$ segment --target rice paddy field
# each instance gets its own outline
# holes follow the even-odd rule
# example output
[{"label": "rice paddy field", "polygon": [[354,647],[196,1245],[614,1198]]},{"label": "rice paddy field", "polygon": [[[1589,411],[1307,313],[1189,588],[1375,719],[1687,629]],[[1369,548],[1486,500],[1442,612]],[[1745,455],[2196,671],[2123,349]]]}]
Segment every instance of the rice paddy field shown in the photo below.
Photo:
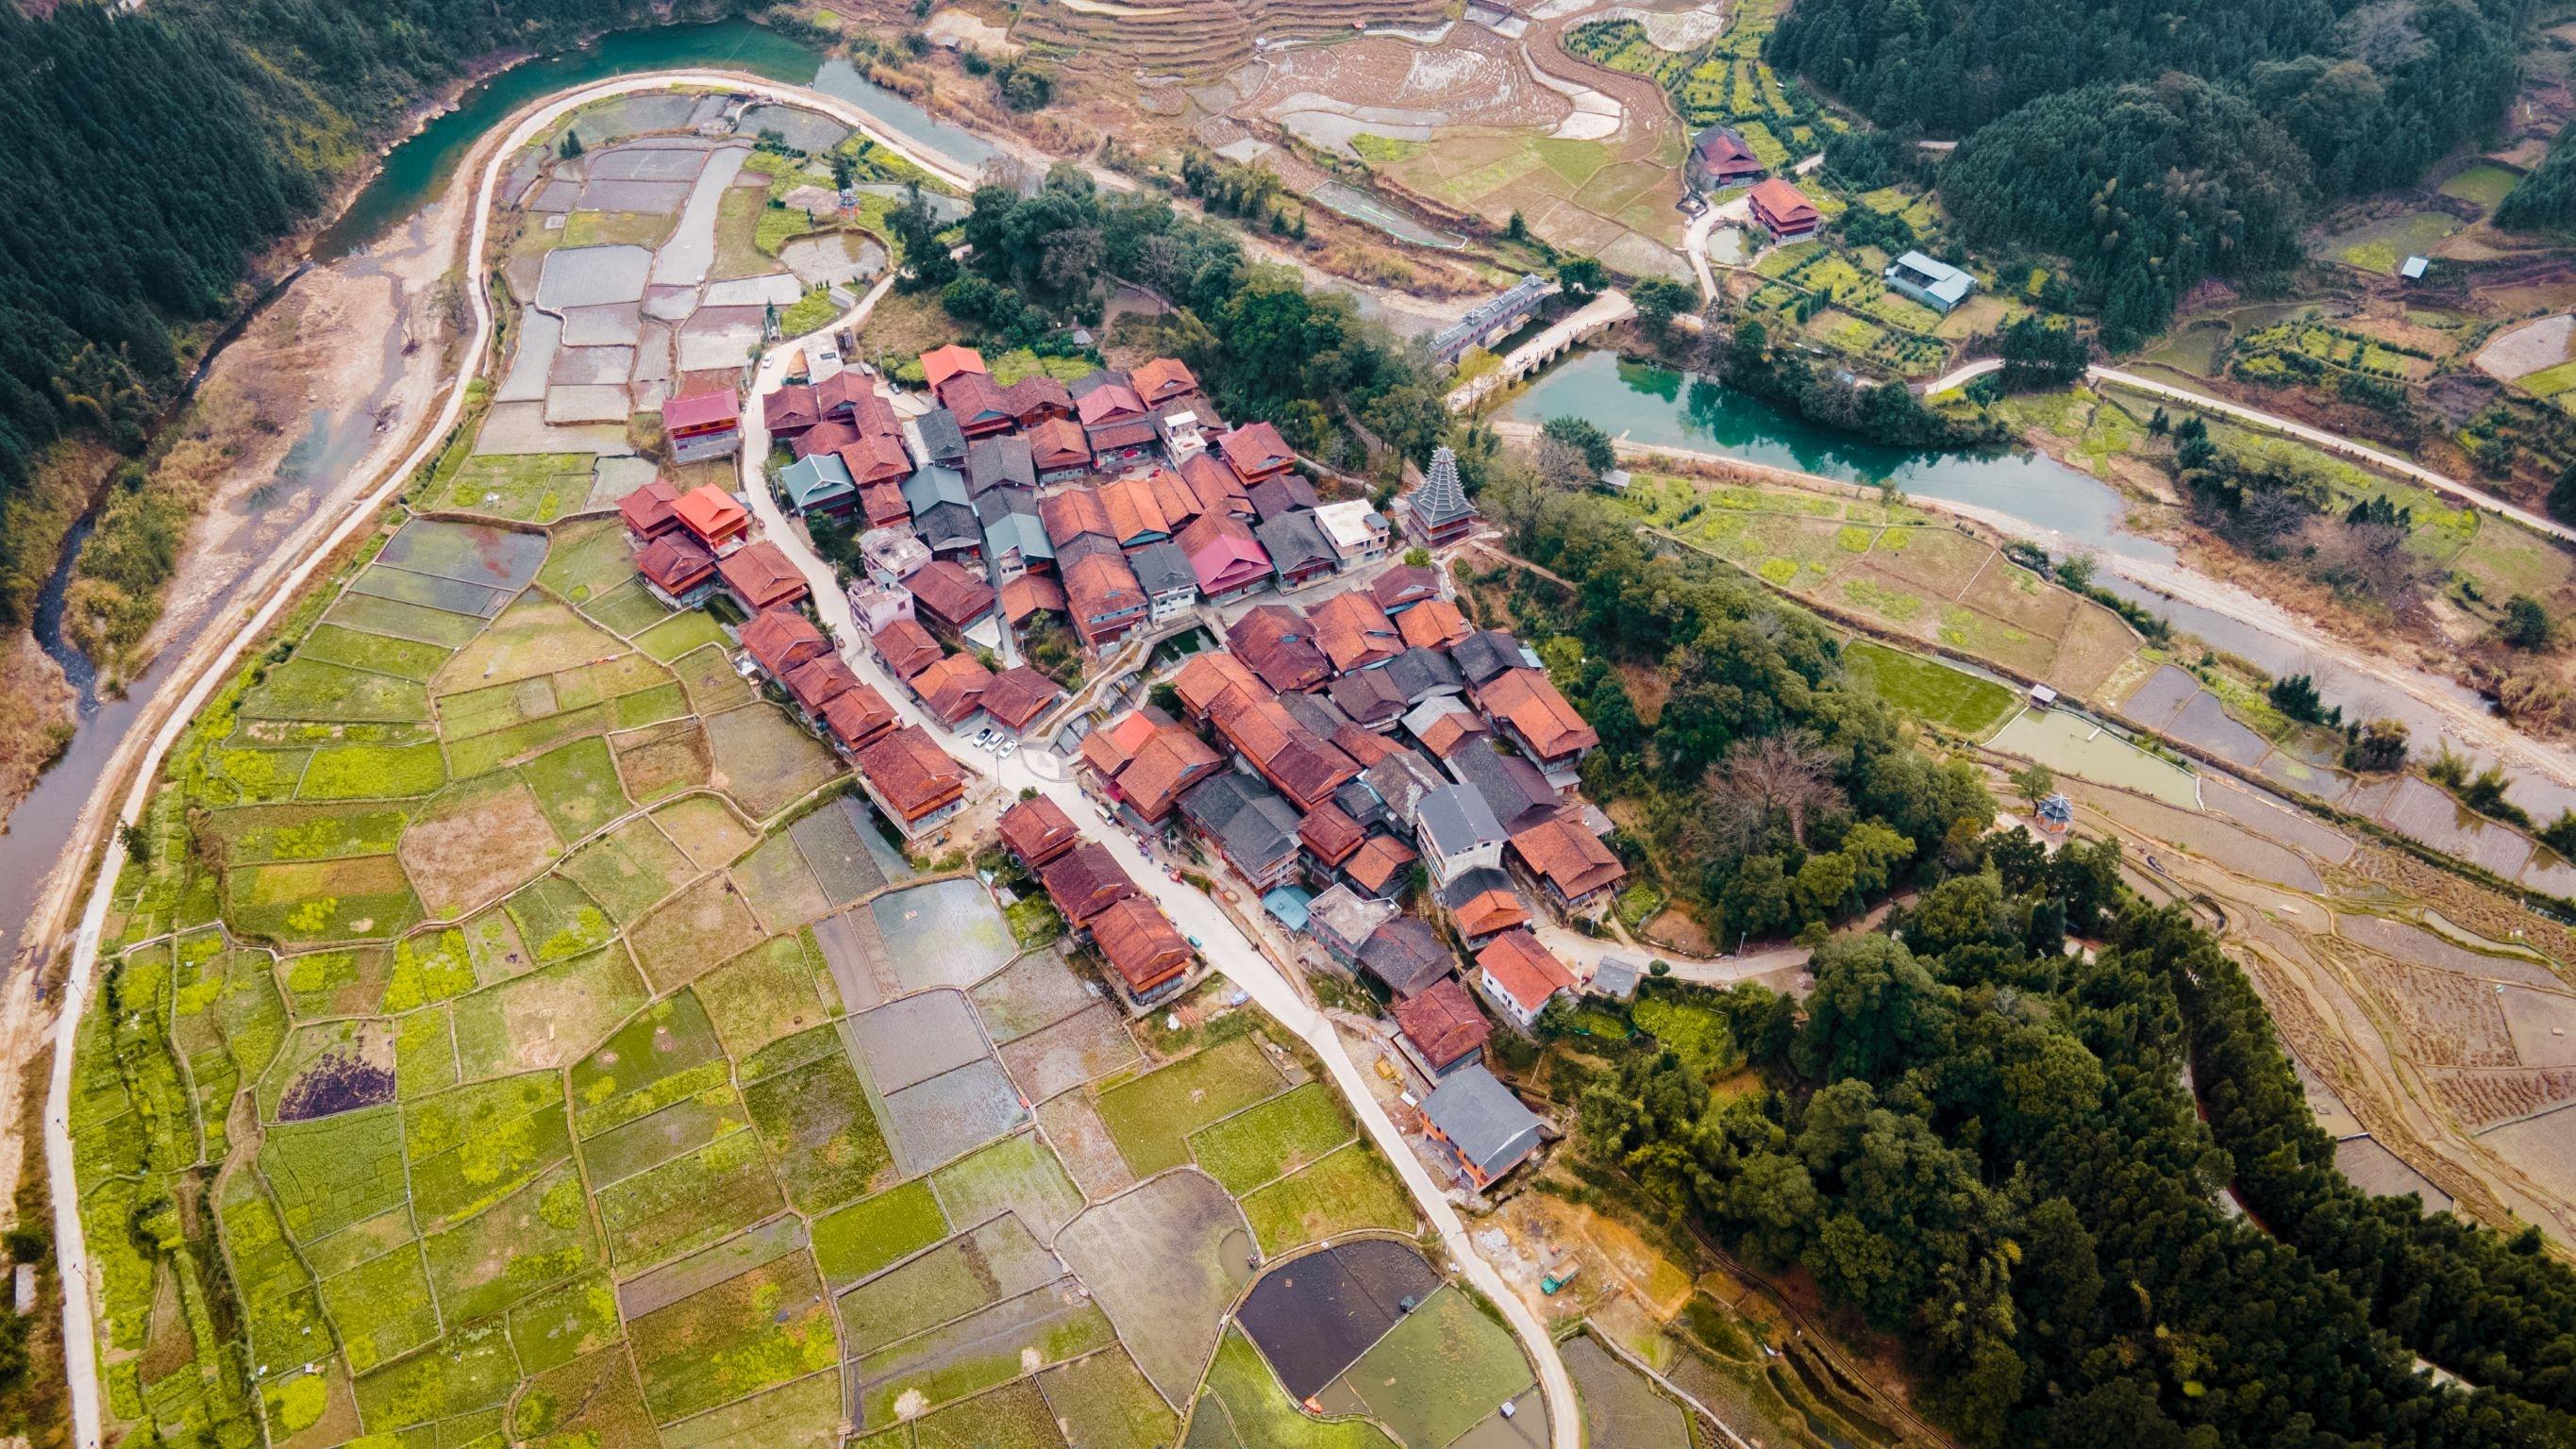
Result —
[{"label": "rice paddy field", "polygon": [[[764,698],[703,687],[732,676],[721,622],[640,605],[597,523],[575,518],[536,532],[397,512],[379,547],[307,603],[195,723],[149,812],[145,849],[120,872],[100,1005],[79,1031],[72,1114],[111,1416],[164,1442],[770,1446],[838,1444],[850,1428],[892,1444],[1169,1445],[1214,1359],[1227,1312],[1262,1257],[1357,1232],[1415,1232],[1406,1195],[1328,1091],[1240,1016],[1205,1050],[1154,1065],[1086,962],[1016,947],[998,902],[974,876],[918,880],[806,726]],[[628,745],[677,733],[724,774],[673,772]],[[359,586],[395,568],[439,586],[390,614]]]}]

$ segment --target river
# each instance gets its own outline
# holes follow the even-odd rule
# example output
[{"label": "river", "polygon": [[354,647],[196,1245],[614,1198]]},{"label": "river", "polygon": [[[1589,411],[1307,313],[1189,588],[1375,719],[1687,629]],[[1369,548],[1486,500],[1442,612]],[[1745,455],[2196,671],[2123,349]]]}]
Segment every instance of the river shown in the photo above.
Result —
[{"label": "river", "polygon": [[[2309,673],[2325,698],[2356,718],[2389,717],[2405,722],[2419,744],[2452,737],[2464,754],[2486,758],[2473,742],[2457,739],[2445,716],[2417,695],[2342,665],[2301,640],[2145,587],[2119,573],[2124,561],[2168,574],[2183,571],[2173,547],[2121,527],[2128,500],[2095,476],[2029,450],[1922,451],[1875,445],[1804,421],[1701,375],[1624,361],[1606,350],[1577,353],[1541,376],[1508,408],[1506,416],[1535,424],[1563,414],[1586,418],[1614,436],[1638,443],[1723,455],[1865,485],[1892,483],[1905,494],[1950,503],[2046,531],[2053,549],[2093,553],[2105,562],[2095,579],[2111,592],[2163,618],[2176,629],[2276,675]],[[2537,813],[2551,813],[2576,797],[2534,772],[2514,769],[2518,795]],[[2419,673],[2415,686],[2488,708],[2478,697],[2453,681]]]}]

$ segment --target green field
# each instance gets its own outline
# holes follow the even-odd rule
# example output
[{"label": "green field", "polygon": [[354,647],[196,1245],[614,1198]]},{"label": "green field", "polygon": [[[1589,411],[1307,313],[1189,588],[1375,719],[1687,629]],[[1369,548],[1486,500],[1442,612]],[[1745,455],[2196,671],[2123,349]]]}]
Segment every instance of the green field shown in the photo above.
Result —
[{"label": "green field", "polygon": [[2020,702],[2016,694],[2004,686],[1919,655],[1902,652],[1871,641],[1854,640],[1841,649],[1845,670],[1857,683],[1900,710],[1962,737],[1980,741],[2002,726]]}]

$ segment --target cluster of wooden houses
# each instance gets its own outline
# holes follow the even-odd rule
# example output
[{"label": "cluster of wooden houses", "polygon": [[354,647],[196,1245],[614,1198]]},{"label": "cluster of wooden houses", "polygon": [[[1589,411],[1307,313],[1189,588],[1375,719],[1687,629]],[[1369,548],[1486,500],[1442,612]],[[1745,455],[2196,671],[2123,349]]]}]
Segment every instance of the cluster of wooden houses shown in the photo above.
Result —
[{"label": "cluster of wooden houses", "polygon": [[1020,801],[1003,814],[999,826],[1000,842],[1036,880],[1062,918],[1072,941],[1092,943],[1132,1003],[1141,1006],[1169,997],[1185,983],[1196,957],[1190,943],[1134,882],[1105,845],[1085,838],[1063,808],[1041,795]]},{"label": "cluster of wooden houses", "polygon": [[[1557,996],[1576,989],[1575,977],[1530,928],[1544,911],[1555,916],[1598,915],[1615,897],[1626,871],[1603,840],[1611,822],[1574,792],[1578,763],[1599,741],[1530,652],[1505,631],[1472,629],[1433,568],[1400,565],[1305,612],[1278,602],[1250,608],[1226,632],[1223,648],[1192,655],[1170,680],[1176,713],[1142,706],[1087,736],[1080,752],[1089,787],[1131,829],[1191,836],[1262,897],[1264,908],[1346,970],[1374,980],[1390,998],[1403,1046],[1427,1076],[1442,1082],[1480,1062],[1489,1027],[1471,988],[1503,1019],[1526,1031]],[[1461,1171],[1482,1186],[1481,1168],[1461,1149]],[[1499,1112],[1489,1093],[1476,1090],[1483,1112]]]},{"label": "cluster of wooden houses", "polygon": [[[1295,469],[1297,457],[1269,422],[1225,428],[1191,369],[1177,359],[1155,359],[1126,371],[1098,370],[1069,384],[1040,372],[1003,386],[974,348],[950,344],[920,358],[933,406],[906,418],[855,369],[818,384],[788,384],[763,400],[769,431],[793,452],[778,481],[789,508],[851,517],[866,526],[859,547],[869,576],[860,611],[883,613],[885,594],[908,592],[932,621],[963,632],[984,622],[1023,627],[1042,614],[1062,615],[1083,649],[1096,651],[1195,609],[1274,587],[1294,589],[1387,555],[1395,529],[1365,500],[1325,504]],[[1405,518],[1413,541],[1436,547],[1471,532],[1477,519],[1451,463],[1406,501]]]}]

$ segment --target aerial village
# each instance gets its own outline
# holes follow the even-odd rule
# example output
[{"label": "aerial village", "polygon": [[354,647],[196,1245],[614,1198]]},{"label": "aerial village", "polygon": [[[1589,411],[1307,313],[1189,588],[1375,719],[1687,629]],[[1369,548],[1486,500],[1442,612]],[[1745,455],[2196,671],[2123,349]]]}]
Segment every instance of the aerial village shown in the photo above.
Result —
[{"label": "aerial village", "polygon": [[[1481,1193],[1555,1135],[1481,1064],[1493,1031],[1529,1032],[1552,1001],[1585,990],[1633,994],[1644,964],[1573,946],[1617,894],[1626,872],[1603,840],[1612,822],[1577,793],[1576,767],[1598,738],[1512,634],[1474,628],[1453,597],[1441,558],[1480,525],[1446,449],[1384,515],[1364,497],[1327,501],[1271,423],[1221,421],[1187,365],[1166,357],[1064,383],[1041,372],[1002,386],[975,349],[951,344],[921,356],[925,388],[905,393],[863,366],[790,359],[788,380],[747,405],[727,391],[677,399],[665,415],[674,458],[695,461],[769,440],[767,472],[784,513],[854,532],[864,566],[845,583],[852,638],[833,638],[834,614],[739,497],[709,483],[684,494],[658,478],[619,503],[637,568],[665,603],[694,607],[720,591],[741,609],[739,667],[773,684],[851,765],[869,800],[916,851],[969,847],[989,829],[1074,935],[1094,947],[1133,1012],[1150,1012],[1202,978],[1197,953],[1103,847],[1044,796],[992,801],[932,732],[1001,760],[1039,740],[1078,770],[1081,787],[1175,877],[1201,881],[1283,966],[1361,983],[1420,1088],[1423,1139],[1460,1190]],[[1065,628],[1080,650],[1074,693],[1025,658],[1028,639]],[[901,704],[851,666],[862,653]]]}]

